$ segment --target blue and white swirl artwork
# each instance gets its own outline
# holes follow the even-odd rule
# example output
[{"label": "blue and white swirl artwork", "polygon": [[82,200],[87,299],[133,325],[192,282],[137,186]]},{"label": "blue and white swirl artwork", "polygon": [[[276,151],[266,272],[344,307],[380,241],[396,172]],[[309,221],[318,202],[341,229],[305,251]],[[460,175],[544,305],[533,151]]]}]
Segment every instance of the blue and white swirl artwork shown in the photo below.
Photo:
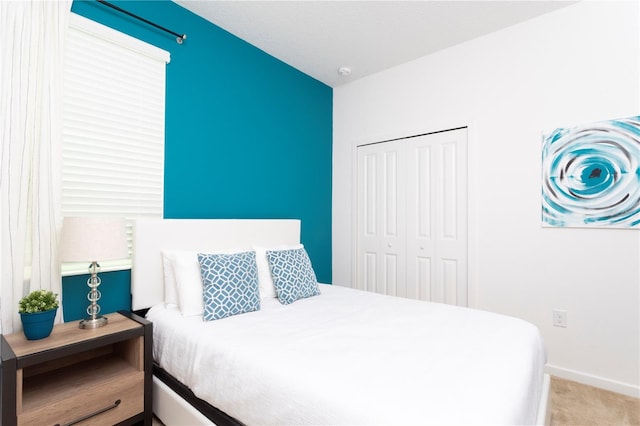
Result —
[{"label": "blue and white swirl artwork", "polygon": [[640,228],[640,116],[599,122],[572,128],[559,128],[543,137],[542,156],[542,226],[561,227],[593,227]]}]

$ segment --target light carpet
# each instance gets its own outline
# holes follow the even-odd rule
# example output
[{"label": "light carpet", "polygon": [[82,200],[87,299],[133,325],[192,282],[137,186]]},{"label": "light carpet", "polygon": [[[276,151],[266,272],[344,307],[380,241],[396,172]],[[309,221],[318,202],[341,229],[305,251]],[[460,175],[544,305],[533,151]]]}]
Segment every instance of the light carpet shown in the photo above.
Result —
[{"label": "light carpet", "polygon": [[552,416],[551,426],[601,426],[614,425],[619,426],[632,425],[636,426],[640,425],[640,399],[624,395],[563,379],[552,377],[551,384]]}]

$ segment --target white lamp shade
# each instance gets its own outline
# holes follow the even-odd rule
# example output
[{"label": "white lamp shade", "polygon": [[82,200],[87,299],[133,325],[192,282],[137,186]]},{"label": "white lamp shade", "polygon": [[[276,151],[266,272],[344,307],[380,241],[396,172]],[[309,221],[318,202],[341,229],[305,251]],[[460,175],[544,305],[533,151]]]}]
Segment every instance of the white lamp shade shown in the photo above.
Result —
[{"label": "white lamp shade", "polygon": [[128,249],[125,231],[125,220],[121,218],[89,217],[64,217],[59,252],[60,261],[69,262],[90,262],[128,258]]}]

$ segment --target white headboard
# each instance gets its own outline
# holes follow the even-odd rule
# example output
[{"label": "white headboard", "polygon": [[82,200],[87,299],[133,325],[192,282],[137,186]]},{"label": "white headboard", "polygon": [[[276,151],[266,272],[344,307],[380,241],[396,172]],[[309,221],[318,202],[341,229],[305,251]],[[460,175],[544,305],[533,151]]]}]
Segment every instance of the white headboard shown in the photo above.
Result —
[{"label": "white headboard", "polygon": [[133,235],[133,256],[131,289],[133,310],[148,308],[164,300],[163,268],[161,252],[165,249],[199,251],[205,252],[222,249],[252,249],[252,245],[267,246],[296,244],[300,242],[300,221],[287,219],[140,219],[134,222]]}]

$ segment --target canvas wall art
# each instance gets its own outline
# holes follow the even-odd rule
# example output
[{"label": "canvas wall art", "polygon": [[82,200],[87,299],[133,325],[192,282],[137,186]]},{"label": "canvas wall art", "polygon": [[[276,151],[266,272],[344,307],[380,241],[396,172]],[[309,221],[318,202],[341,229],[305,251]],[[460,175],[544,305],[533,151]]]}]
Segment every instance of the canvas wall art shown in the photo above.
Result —
[{"label": "canvas wall art", "polygon": [[626,228],[640,229],[640,116],[603,121],[570,128],[559,128],[543,136],[542,151],[542,225],[549,227]]}]

